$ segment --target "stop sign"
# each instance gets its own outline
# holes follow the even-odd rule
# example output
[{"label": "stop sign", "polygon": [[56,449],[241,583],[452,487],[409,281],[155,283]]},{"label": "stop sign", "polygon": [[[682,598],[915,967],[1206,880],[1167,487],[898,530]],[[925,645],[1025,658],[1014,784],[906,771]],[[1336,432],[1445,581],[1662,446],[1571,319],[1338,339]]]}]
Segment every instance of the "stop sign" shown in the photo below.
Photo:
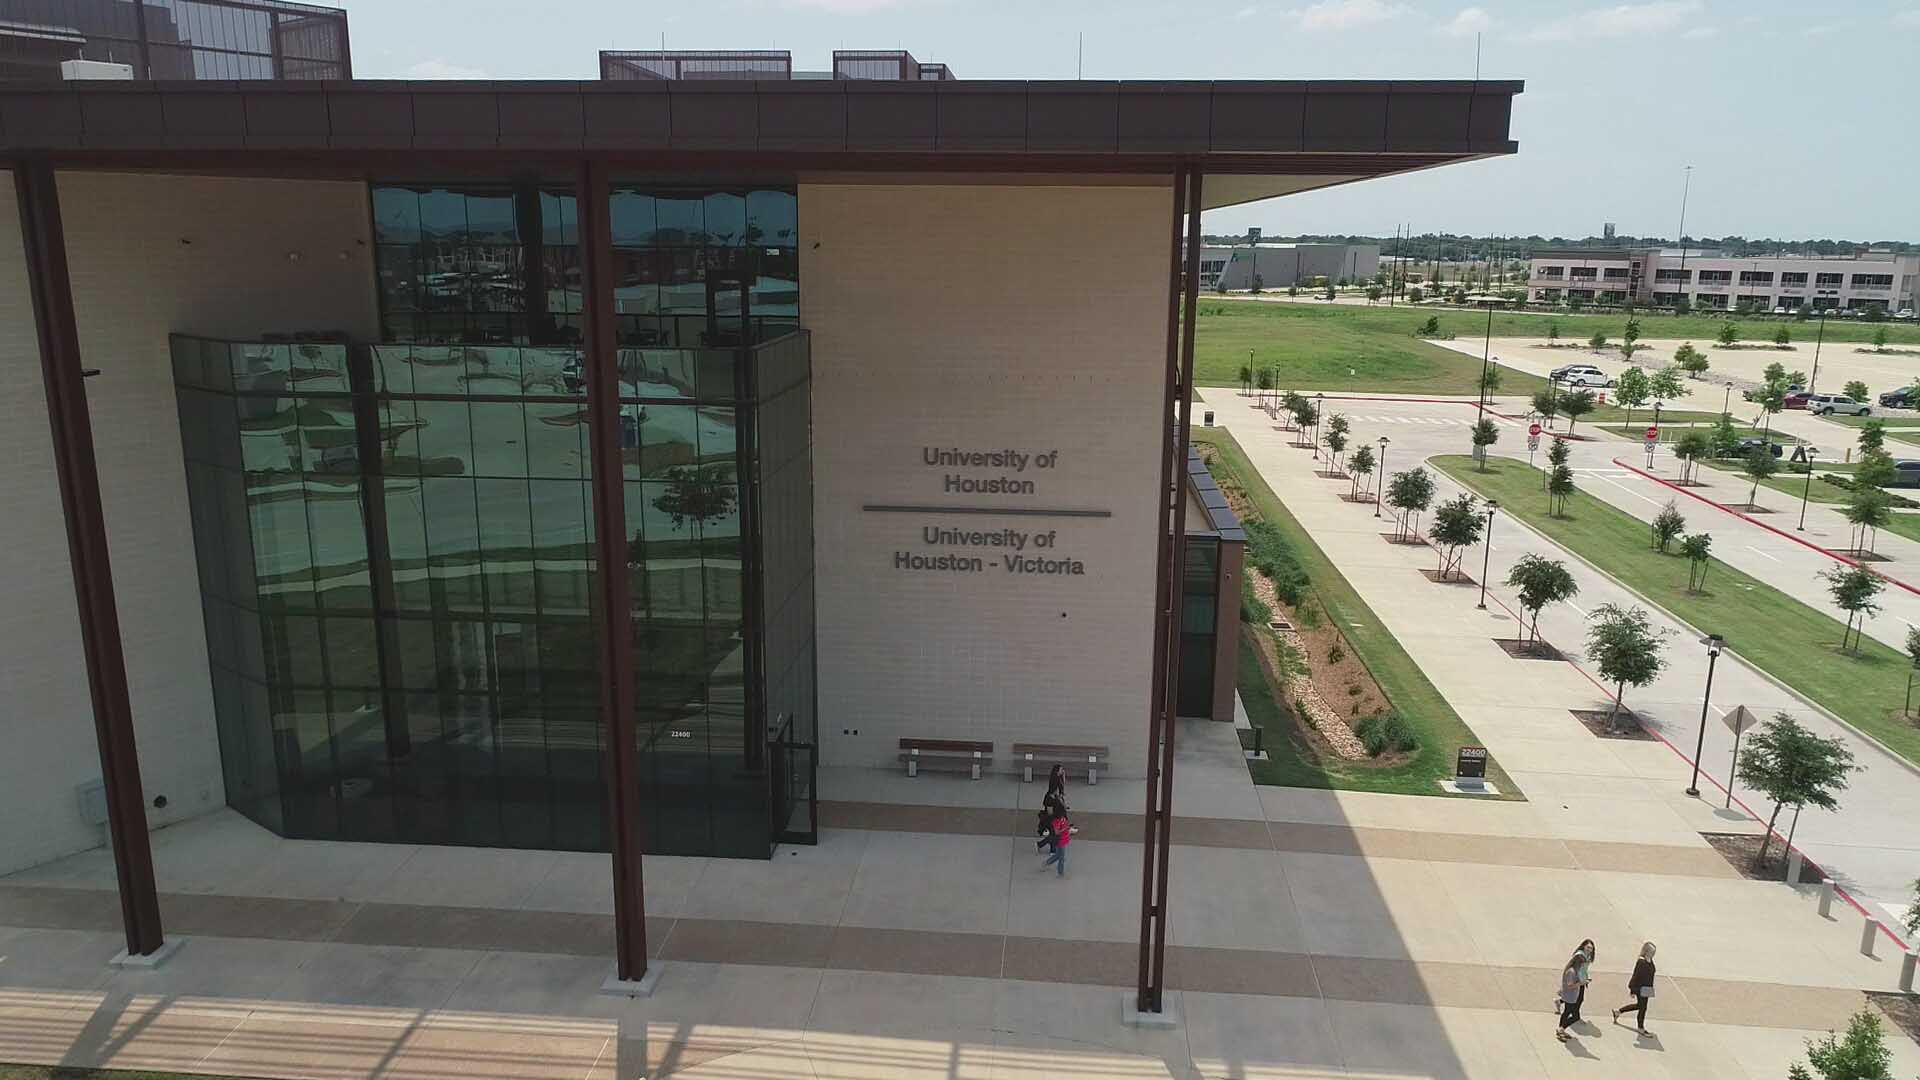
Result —
[{"label": "stop sign", "polygon": [[1650,426],[1646,429],[1645,438],[1648,442],[1656,441],[1658,436],[1658,428]]},{"label": "stop sign", "polygon": [[1540,424],[1537,423],[1533,423],[1529,425],[1528,434],[1532,436],[1537,436],[1541,434],[1542,428]]}]

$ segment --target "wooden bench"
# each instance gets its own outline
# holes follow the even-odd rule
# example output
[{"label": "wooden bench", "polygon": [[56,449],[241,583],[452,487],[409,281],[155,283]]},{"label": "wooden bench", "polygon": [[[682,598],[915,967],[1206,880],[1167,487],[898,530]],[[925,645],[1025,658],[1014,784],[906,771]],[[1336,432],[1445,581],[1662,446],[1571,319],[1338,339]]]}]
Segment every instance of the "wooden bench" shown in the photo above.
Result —
[{"label": "wooden bench", "polygon": [[927,768],[969,772],[973,780],[980,780],[983,767],[992,764],[993,743],[983,741],[901,738],[899,742],[900,753],[899,758],[906,766],[906,776],[914,777],[922,767]]},{"label": "wooden bench", "polygon": [[1097,771],[1110,756],[1109,748],[1104,746],[1053,744],[1035,744],[1017,743],[1012,746],[1013,755],[1023,764],[1023,781],[1032,783],[1035,763],[1049,766],[1060,763],[1070,769],[1076,765],[1084,763],[1087,771],[1087,782],[1090,786],[1097,783]]}]

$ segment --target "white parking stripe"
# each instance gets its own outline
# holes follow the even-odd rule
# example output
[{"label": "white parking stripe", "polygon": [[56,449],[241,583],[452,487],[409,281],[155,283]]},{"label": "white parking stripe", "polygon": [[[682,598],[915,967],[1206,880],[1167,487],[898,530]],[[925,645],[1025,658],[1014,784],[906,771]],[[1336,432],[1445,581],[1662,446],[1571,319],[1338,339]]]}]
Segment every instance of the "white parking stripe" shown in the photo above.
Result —
[{"label": "white parking stripe", "polygon": [[1746,545],[1746,549],[1777,563],[1784,561],[1768,553],[1750,545]]}]

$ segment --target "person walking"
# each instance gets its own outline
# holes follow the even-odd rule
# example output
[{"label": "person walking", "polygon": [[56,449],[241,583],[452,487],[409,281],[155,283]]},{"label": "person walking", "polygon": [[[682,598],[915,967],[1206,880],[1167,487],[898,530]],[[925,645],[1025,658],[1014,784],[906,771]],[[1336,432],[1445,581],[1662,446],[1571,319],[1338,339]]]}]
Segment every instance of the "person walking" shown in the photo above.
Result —
[{"label": "person walking", "polygon": [[1588,985],[1591,981],[1591,966],[1597,954],[1597,946],[1593,940],[1587,939],[1580,943],[1574,954],[1574,958],[1580,961],[1578,973],[1579,981],[1579,989],[1573,1010],[1573,1023],[1582,1021],[1582,1010]]},{"label": "person walking", "polygon": [[1066,862],[1066,850],[1071,841],[1071,825],[1063,810],[1052,817],[1052,852],[1043,863],[1041,869],[1049,865],[1055,866],[1057,877],[1064,877]]},{"label": "person walking", "polygon": [[[1069,808],[1064,795],[1066,780],[1066,771],[1063,764],[1054,764],[1049,772],[1048,788],[1043,800],[1043,807],[1064,816]],[[1070,826],[1070,832],[1078,834],[1078,826]]]},{"label": "person walking", "polygon": [[1555,1038],[1563,1043],[1569,1040],[1568,1028],[1578,1019],[1577,1004],[1582,987],[1579,973],[1580,967],[1584,960],[1584,952],[1576,951],[1562,969],[1558,998],[1561,1007]]},{"label": "person walking", "polygon": [[1621,1014],[1631,1011],[1636,1012],[1636,1032],[1643,1036],[1649,1034],[1645,1025],[1647,1009],[1654,992],[1656,968],[1654,961],[1656,945],[1650,941],[1644,943],[1629,980],[1630,1003],[1613,1010],[1613,1021],[1617,1024]]}]

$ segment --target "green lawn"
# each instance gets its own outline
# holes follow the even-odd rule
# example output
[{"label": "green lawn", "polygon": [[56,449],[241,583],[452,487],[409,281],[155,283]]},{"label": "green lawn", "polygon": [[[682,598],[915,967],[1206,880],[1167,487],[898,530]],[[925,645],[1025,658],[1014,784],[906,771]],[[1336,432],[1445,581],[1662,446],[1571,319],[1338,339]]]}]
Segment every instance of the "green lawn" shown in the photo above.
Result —
[{"label": "green lawn", "polygon": [[[1761,486],[1799,498],[1805,495],[1807,501],[1817,504],[1841,504],[1846,502],[1851,493],[1833,484],[1823,483],[1815,476],[1809,488],[1805,472],[1788,475],[1783,467],[1782,473],[1761,482]],[[1703,460],[1700,464],[1735,476],[1751,487],[1751,478],[1745,476],[1739,459],[1725,459]],[[1829,471],[1823,466],[1820,471]]]},{"label": "green lawn", "polygon": [[[1218,449],[1217,468],[1239,483],[1260,515],[1281,532],[1309,579],[1312,593],[1368,668],[1396,710],[1415,728],[1421,747],[1413,758],[1393,768],[1372,768],[1335,761],[1310,760],[1302,756],[1287,736],[1288,726],[1266,690],[1256,658],[1243,642],[1238,669],[1239,685],[1252,722],[1266,730],[1265,745],[1272,761],[1248,763],[1255,782],[1272,785],[1444,796],[1438,781],[1452,777],[1458,747],[1482,744],[1401,647],[1304,528],[1291,516],[1224,428],[1195,431],[1192,441]],[[1489,767],[1489,777],[1508,798],[1523,798],[1496,762]]]},{"label": "green lawn", "polygon": [[[1363,328],[1407,335],[1429,317],[1439,317],[1441,332],[1462,339],[1480,339],[1487,333],[1488,319],[1485,310],[1432,306],[1372,306],[1248,301],[1203,297],[1202,302],[1262,308],[1299,308],[1315,314],[1332,314]],[[1680,316],[1652,309],[1637,310],[1643,338],[1658,340],[1691,340],[1704,350],[1712,350],[1723,325],[1731,320],[1736,326],[1737,341],[1746,344],[1771,344],[1776,329],[1785,324],[1794,343],[1809,355],[1819,325],[1815,320],[1800,322],[1791,318],[1690,315]],[[1622,312],[1600,315],[1578,314],[1518,313],[1495,311],[1492,322],[1492,337],[1537,337],[1545,342],[1549,326],[1558,325],[1562,343],[1586,342],[1597,330],[1618,344],[1628,316]],[[1920,325],[1896,321],[1874,324],[1863,319],[1829,320],[1824,331],[1825,342],[1869,343],[1876,326],[1886,326],[1889,346],[1920,345]],[[1780,352],[1781,362],[1791,367],[1792,353]]]},{"label": "green lawn", "polygon": [[[1280,388],[1348,392],[1374,392],[1475,395],[1482,361],[1412,336],[1413,322],[1366,321],[1343,314],[1350,309],[1319,308],[1287,303],[1250,303],[1202,300],[1196,325],[1195,361],[1197,385],[1238,386],[1240,367],[1278,367]],[[1498,395],[1530,395],[1548,384],[1541,378],[1502,367]]]},{"label": "green lawn", "polygon": [[1511,459],[1494,458],[1487,473],[1478,472],[1467,455],[1432,458],[1432,464],[1483,496],[1498,498],[1502,508],[1643,596],[1704,631],[1726,633],[1730,649],[1912,761],[1920,762],[1920,724],[1899,719],[1910,659],[1871,638],[1863,638],[1858,656],[1838,650],[1843,624],[1759,580],[1713,559],[1702,594],[1687,593],[1688,561],[1676,555],[1660,555],[1650,549],[1647,524],[1581,491],[1569,498],[1565,518],[1549,516],[1538,470]]},{"label": "green lawn", "polygon": [[[1594,409],[1580,418],[1580,424],[1625,422],[1641,430],[1653,423],[1654,415],[1651,407],[1638,407],[1630,411],[1624,408],[1609,405]],[[1691,423],[1713,424],[1719,421],[1721,414],[1717,412],[1665,409],[1661,411],[1660,421],[1661,425]]]},{"label": "green lawn", "polygon": [[1853,428],[1859,428],[1872,421],[1881,422],[1887,429],[1906,428],[1920,428],[1920,416],[1909,412],[1894,412],[1863,417],[1838,415],[1822,417],[1823,420]]}]

